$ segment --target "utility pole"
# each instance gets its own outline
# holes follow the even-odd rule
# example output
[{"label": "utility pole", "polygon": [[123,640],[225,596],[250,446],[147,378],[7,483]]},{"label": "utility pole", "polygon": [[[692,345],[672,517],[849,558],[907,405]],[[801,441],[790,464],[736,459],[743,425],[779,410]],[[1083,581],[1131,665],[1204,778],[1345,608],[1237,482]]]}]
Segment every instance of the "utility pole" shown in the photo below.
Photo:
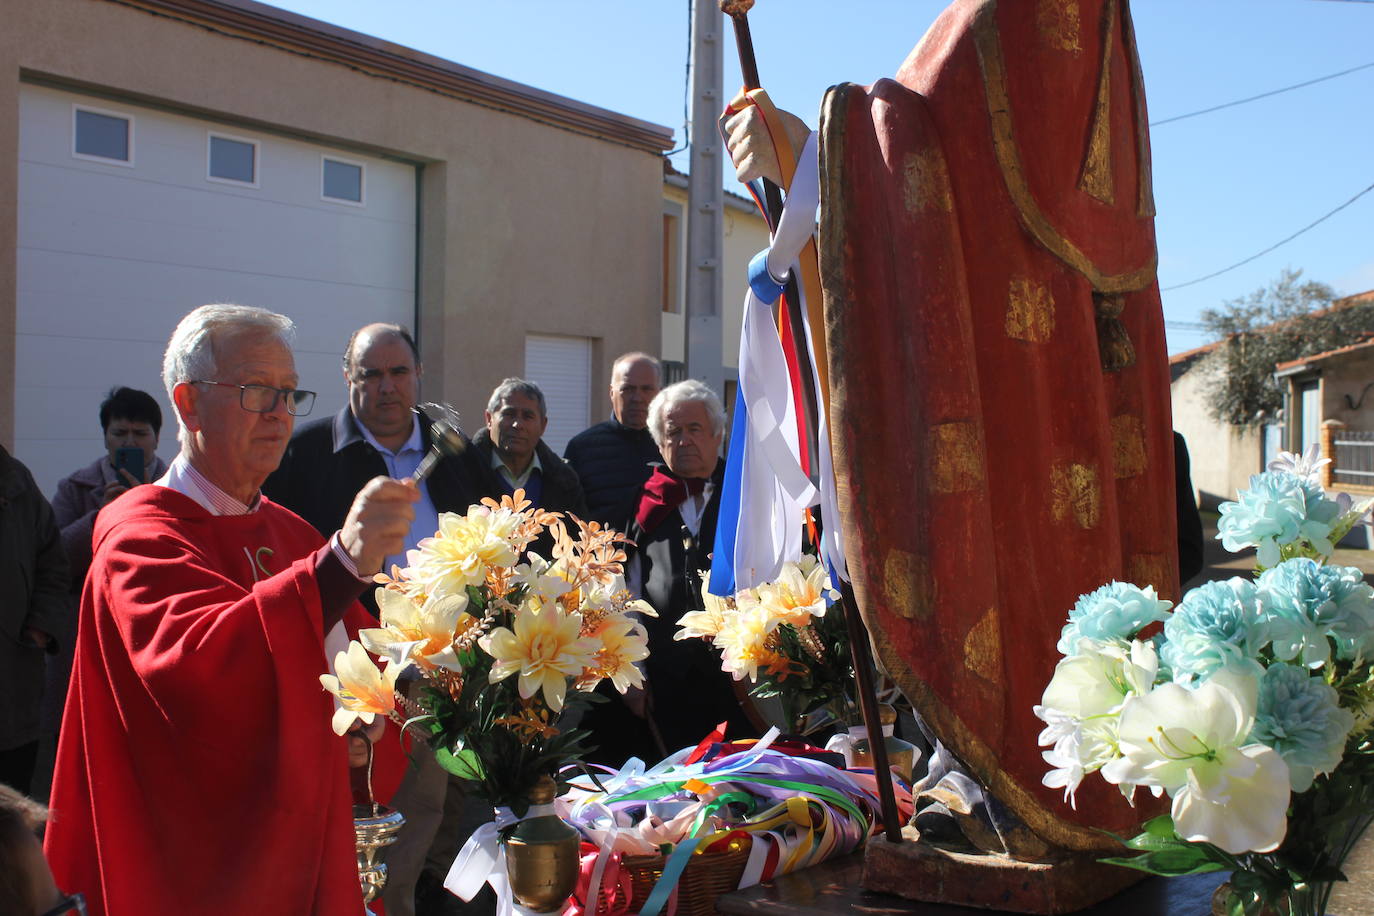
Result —
[{"label": "utility pole", "polygon": [[722,354],[723,244],[723,210],[724,200],[722,162],[724,152],[716,124],[723,105],[722,14],[716,0],[693,0],[691,69],[692,101],[691,107],[686,270],[686,375],[702,381],[724,398]]}]

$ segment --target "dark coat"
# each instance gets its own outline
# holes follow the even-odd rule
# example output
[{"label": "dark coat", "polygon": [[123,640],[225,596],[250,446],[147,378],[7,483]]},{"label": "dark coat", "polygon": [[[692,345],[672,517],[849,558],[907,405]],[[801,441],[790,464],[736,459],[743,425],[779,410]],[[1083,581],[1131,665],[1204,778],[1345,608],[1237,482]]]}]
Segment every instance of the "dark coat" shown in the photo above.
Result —
[{"label": "dark coat", "polygon": [[[59,482],[52,503],[53,514],[60,531],[69,566],[72,593],[78,600],[92,557],[92,538],[95,518],[102,506],[105,488],[116,480],[115,471],[107,454],[73,473]],[[152,464],[148,469],[149,479],[155,481],[166,473],[167,465],[160,457],[154,456]]]},{"label": "dark coat", "polygon": [[623,528],[633,511],[634,503],[640,488],[650,475],[652,463],[663,460],[648,430],[628,428],[613,418],[588,428],[572,438],[565,449],[564,458],[577,474],[583,487],[590,518],[612,527]]},{"label": "dark coat", "polygon": [[[627,568],[638,559],[642,596],[655,610],[659,617],[642,619],[648,634],[649,656],[643,664],[653,717],[668,754],[696,744],[722,722],[727,722],[727,739],[757,734],[741,707],[731,677],[722,671],[720,655],[701,639],[674,640],[678,622],[686,611],[701,609],[700,572],[709,569],[719,511],[724,462],[720,461],[712,478],[715,485],[694,538],[675,509],[652,531],[645,532],[636,521],[630,521]],[[652,763],[660,758],[641,720],[631,714],[618,695],[601,690],[611,701],[589,709],[584,725],[593,731],[592,742],[600,747],[592,759],[618,766],[633,755]]]},{"label": "dark coat", "polygon": [[[340,528],[358,491],[372,478],[388,473],[384,458],[363,436],[350,408],[346,407],[330,418],[322,418],[305,425],[293,435],[279,467],[264,483],[262,490],[271,499],[298,514],[327,537]],[[465,461],[453,457],[443,459],[427,481],[427,491],[437,511],[462,513],[481,496],[468,476]],[[421,443],[427,449],[430,444],[430,422],[421,416]]]},{"label": "dark coat", "polygon": [[43,497],[28,469],[0,446],[0,580],[5,583],[5,596],[0,602],[0,710],[0,750],[10,750],[36,741],[39,736],[40,706],[44,690],[45,652],[24,636],[25,629],[31,627],[54,637],[47,652],[56,653],[74,629],[68,589],[67,565],[58,528],[48,501]]},{"label": "dark coat", "polygon": [[1189,453],[1184,437],[1175,430],[1173,434],[1174,448],[1177,522],[1180,588],[1200,573],[1204,566],[1204,542],[1201,518],[1191,482]]},{"label": "dark coat", "polygon": [[[545,511],[572,513],[585,520],[588,516],[582,486],[577,473],[541,440],[535,446],[542,470],[542,493],[536,505]],[[479,481],[478,487],[480,496],[499,499],[508,492],[503,479],[491,465],[494,447],[487,429],[483,428],[473,436],[465,457],[473,479]]]},{"label": "dark coat", "polygon": [[[75,624],[81,593],[92,558],[92,540],[95,520],[102,507],[105,488],[116,480],[115,470],[107,454],[59,481],[51,506],[68,564],[72,626]],[[56,732],[59,728],[73,661],[75,634],[74,630],[60,635],[61,648],[56,656],[49,659],[42,715],[42,728]],[[148,470],[149,480],[156,481],[167,472],[167,464],[155,455]]]}]

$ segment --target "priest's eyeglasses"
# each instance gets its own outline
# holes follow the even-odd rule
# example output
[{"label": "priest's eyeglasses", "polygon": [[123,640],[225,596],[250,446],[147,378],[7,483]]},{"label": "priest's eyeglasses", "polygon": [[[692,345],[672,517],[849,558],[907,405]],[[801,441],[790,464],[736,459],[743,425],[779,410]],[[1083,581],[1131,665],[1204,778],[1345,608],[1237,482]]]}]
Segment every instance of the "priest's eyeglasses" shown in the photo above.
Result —
[{"label": "priest's eyeglasses", "polygon": [[316,392],[297,389],[278,388],[262,385],[239,385],[210,380],[192,380],[192,384],[201,384],[240,389],[240,406],[247,411],[258,413],[269,413],[275,409],[280,399],[284,399],[288,413],[294,416],[305,416],[310,413],[316,398]]}]

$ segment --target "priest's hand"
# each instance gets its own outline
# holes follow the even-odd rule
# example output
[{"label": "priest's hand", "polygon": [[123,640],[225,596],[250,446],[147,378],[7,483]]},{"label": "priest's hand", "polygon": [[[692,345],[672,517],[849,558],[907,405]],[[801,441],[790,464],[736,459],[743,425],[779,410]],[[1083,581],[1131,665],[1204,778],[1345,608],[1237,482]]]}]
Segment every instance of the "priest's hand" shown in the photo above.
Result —
[{"label": "priest's hand", "polygon": [[368,482],[358,493],[339,533],[339,543],[355,565],[359,576],[366,578],[379,572],[387,556],[403,552],[414,514],[413,504],[420,496],[416,483],[409,480],[399,480],[379,476]]},{"label": "priest's hand", "polygon": [[369,757],[369,747],[376,744],[384,735],[387,719],[378,715],[370,725],[365,725],[359,720],[347,731],[349,762],[351,768],[366,767]]},{"label": "priest's hand", "polygon": [[[782,173],[775,143],[784,140],[790,144],[794,158],[799,155],[811,132],[806,123],[791,113],[777,109],[786,137],[775,139],[770,133],[764,118],[756,105],[749,104],[725,121],[726,145],[736,169],[738,180],[746,183],[761,177],[779,186],[783,186]],[[743,104],[743,97],[739,96],[731,104],[737,107]]]}]

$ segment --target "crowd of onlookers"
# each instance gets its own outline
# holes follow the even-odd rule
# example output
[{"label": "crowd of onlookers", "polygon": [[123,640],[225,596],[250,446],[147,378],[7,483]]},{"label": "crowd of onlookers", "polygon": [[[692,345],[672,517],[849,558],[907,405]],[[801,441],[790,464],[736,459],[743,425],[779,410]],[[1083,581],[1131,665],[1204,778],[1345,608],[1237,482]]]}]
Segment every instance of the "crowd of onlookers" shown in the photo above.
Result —
[{"label": "crowd of onlookers", "polygon": [[[117,844],[151,854],[174,840],[180,825],[208,822],[176,805],[202,791],[220,794],[207,806],[228,816],[243,815],[229,772],[180,796],[178,779],[208,778],[219,758],[192,765],[200,711],[213,716],[216,671],[197,667],[216,653],[248,673],[256,651],[270,679],[283,656],[315,638],[328,654],[334,625],[352,631],[357,598],[375,612],[368,582],[437,530],[439,515],[521,490],[534,505],[626,530],[632,540],[626,579],[661,615],[645,622],[654,654],[646,665],[646,688],[598,705],[588,721],[607,762],[658,755],[696,740],[725,718],[749,728],[728,681],[698,641],[673,643],[672,622],[697,602],[691,576],[706,565],[714,539],[725,415],[718,396],[697,381],[662,388],[659,362],[647,353],[625,353],[611,368],[610,417],[572,438],[561,457],[542,440],[548,423],[545,395],[535,382],[508,377],[493,389],[479,430],[420,483],[411,478],[431,447],[435,419],[419,408],[422,368],[411,333],[396,324],[371,324],[355,332],[341,355],[347,407],[297,426],[315,398],[296,384],[289,320],[254,308],[206,305],[183,319],[168,346],[162,377],[175,408],[181,452],[169,466],[157,457],[163,411],[147,392],[117,386],[98,408],[105,451],[61,481],[49,503],[23,465],[0,448],[0,564],[6,564],[12,599],[4,605],[3,709],[0,713],[0,781],[11,787],[0,803],[0,872],[30,864],[45,811],[24,799],[34,787],[41,735],[60,733],[46,850],[57,880],[34,878],[32,907],[12,911],[42,913],[64,899],[55,887],[84,892],[94,912],[122,912],[130,878],[113,872],[110,850]],[[426,753],[402,763],[391,802],[408,824],[386,857],[390,875],[384,900],[389,914],[450,912],[441,882],[465,834],[487,815]],[[272,745],[305,726],[287,708],[287,687],[279,687],[281,724],[248,716],[242,742]],[[149,818],[163,834],[143,848],[117,794],[170,810]],[[149,764],[164,740],[182,766],[147,786]],[[312,887],[297,888],[308,909],[329,898],[323,869]],[[306,705],[314,709],[318,663],[302,664]],[[287,606],[297,607],[314,637],[292,632]],[[275,763],[265,760],[253,779],[270,784]],[[202,704],[179,714],[188,693]],[[312,829],[337,833],[327,818]],[[2,894],[31,892],[0,884]],[[132,781],[117,790],[123,770]]]}]

